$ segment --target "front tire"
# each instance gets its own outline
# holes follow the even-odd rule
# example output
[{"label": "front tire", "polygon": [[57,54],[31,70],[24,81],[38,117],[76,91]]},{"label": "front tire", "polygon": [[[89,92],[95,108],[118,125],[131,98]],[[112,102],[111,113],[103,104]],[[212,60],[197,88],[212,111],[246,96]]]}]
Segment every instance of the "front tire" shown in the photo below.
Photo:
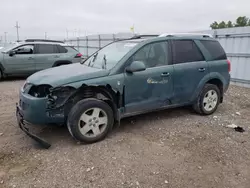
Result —
[{"label": "front tire", "polygon": [[219,89],[216,85],[210,84],[206,84],[202,90],[195,103],[193,106],[193,109],[198,113],[204,115],[209,115],[214,113],[217,109],[220,102],[221,94]]},{"label": "front tire", "polygon": [[68,116],[67,125],[69,131],[72,136],[77,140],[81,142],[89,143],[93,143],[104,139],[112,128],[114,123],[113,111],[109,105],[103,101],[96,99],[92,98],[94,99],[84,99],[76,103],[72,108]]}]

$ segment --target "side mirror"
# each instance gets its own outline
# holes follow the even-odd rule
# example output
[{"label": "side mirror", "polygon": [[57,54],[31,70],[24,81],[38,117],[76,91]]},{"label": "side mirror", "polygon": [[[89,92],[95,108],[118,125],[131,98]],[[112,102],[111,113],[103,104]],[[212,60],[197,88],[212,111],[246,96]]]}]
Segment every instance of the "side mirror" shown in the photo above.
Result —
[{"label": "side mirror", "polygon": [[126,68],[126,72],[133,73],[133,72],[137,72],[146,70],[146,68],[145,64],[141,61],[135,61],[131,63],[131,65]]},{"label": "side mirror", "polygon": [[15,51],[10,50],[12,51],[9,52],[9,56],[14,56],[15,55]]}]

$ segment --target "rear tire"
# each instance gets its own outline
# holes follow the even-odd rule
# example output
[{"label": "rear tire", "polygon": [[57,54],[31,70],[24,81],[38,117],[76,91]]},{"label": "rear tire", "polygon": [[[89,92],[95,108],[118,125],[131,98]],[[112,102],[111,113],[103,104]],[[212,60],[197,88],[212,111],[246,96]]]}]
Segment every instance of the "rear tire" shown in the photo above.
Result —
[{"label": "rear tire", "polygon": [[107,135],[112,128],[114,123],[114,120],[113,111],[109,105],[103,101],[97,99],[91,98],[89,99],[84,99],[76,103],[72,108],[68,116],[67,122],[67,126],[70,133],[75,139],[81,142],[90,143],[92,143],[103,140]]},{"label": "rear tire", "polygon": [[196,101],[194,105],[193,104],[193,109],[198,113],[202,115],[209,115],[214,113],[217,109],[220,102],[221,96],[220,90],[219,89],[216,85],[210,84],[206,84],[203,88]]}]

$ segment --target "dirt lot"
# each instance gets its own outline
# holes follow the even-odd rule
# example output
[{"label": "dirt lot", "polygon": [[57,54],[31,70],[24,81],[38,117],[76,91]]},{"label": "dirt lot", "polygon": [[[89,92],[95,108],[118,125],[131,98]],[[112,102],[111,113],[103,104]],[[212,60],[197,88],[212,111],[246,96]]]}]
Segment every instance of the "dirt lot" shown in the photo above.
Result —
[{"label": "dirt lot", "polygon": [[[201,187],[205,188],[218,187],[247,188],[250,184],[250,139],[249,135],[250,121],[250,89],[231,86],[226,96],[225,101],[214,115],[205,117],[194,114],[188,108],[182,108],[143,115],[123,120],[120,128],[113,131],[108,138],[101,142],[90,145],[78,145],[70,136],[66,128],[47,128],[40,134],[53,144],[49,150],[41,149],[17,127],[15,116],[15,104],[18,100],[18,90],[24,81],[14,80],[0,82],[0,187],[86,187],[103,187],[112,188],[123,187],[156,188],[160,187],[187,188]],[[243,133],[236,132],[231,128],[225,126],[233,123],[243,127],[247,131]]]}]

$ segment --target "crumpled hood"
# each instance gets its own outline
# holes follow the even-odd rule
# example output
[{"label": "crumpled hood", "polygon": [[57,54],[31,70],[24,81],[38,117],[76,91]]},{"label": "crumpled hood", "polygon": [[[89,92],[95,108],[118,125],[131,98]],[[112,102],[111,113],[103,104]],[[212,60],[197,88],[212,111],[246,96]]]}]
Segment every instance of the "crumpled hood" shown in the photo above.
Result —
[{"label": "crumpled hood", "polygon": [[58,67],[51,68],[44,70],[35,73],[29,77],[28,77],[27,81],[35,85],[47,84],[53,86],[51,87],[55,87],[70,83],[94,78],[99,77],[107,76],[109,74],[109,70],[105,70],[87,66],[79,63],[75,63],[73,64],[60,66]]}]

